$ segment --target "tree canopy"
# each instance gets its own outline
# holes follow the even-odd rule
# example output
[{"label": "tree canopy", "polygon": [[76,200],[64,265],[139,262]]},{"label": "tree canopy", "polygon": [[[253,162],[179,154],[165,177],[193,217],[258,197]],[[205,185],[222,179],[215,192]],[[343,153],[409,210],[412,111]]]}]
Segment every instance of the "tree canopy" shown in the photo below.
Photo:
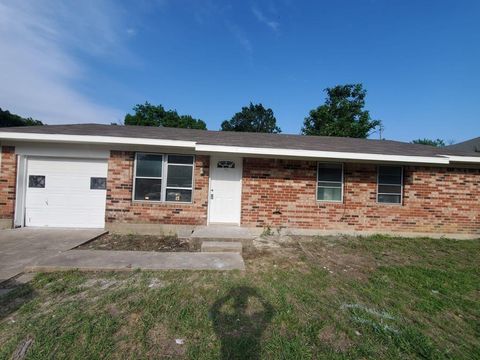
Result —
[{"label": "tree canopy", "polygon": [[261,104],[256,104],[250,103],[249,106],[242,107],[241,111],[234,114],[230,120],[223,121],[221,125],[221,130],[224,131],[250,132],[271,133],[280,133],[281,129],[276,124],[276,119],[274,115],[273,110],[269,108],[267,109]]},{"label": "tree canopy", "polygon": [[24,118],[18,115],[10,113],[8,110],[2,110],[0,107],[0,127],[4,127],[25,126],[35,126],[44,125],[41,121],[33,119],[30,117],[28,118]]},{"label": "tree canopy", "polygon": [[305,118],[302,130],[302,134],[307,135],[313,135],[334,136],[360,138],[366,138],[371,134],[373,130],[381,125],[381,120],[372,120],[369,111],[364,110],[365,103],[366,91],[361,84],[349,84],[345,85],[340,85],[330,88],[326,88],[327,97],[324,104],[310,111],[309,116]]},{"label": "tree canopy", "polygon": [[412,141],[413,144],[417,144],[428,145],[437,147],[441,147],[446,146],[446,144],[444,140],[438,138],[434,140],[425,138],[421,139],[417,139]]},{"label": "tree canopy", "polygon": [[165,110],[162,105],[153,105],[146,101],[144,104],[138,104],[133,107],[135,114],[126,114],[124,121],[124,125],[134,125],[164,127],[185,128],[206,130],[206,123],[200,119],[196,119],[189,115],[179,115],[176,110]]}]

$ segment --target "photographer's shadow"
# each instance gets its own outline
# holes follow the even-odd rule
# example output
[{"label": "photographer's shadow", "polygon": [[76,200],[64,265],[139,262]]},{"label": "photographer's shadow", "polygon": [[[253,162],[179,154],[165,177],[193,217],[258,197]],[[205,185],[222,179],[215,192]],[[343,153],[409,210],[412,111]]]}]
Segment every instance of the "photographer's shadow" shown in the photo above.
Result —
[{"label": "photographer's shadow", "polygon": [[213,305],[211,309],[211,313],[214,329],[221,342],[221,352],[220,359],[259,359],[261,351],[261,340],[263,332],[274,315],[274,308],[260,295],[256,289],[242,286],[231,289],[226,296],[217,300]]}]

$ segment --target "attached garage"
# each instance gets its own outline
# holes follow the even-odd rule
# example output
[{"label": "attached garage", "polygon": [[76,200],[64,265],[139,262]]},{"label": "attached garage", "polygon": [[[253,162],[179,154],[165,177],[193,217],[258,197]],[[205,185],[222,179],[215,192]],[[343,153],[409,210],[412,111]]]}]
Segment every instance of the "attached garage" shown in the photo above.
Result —
[{"label": "attached garage", "polygon": [[32,157],[28,156],[26,160],[26,174],[24,184],[25,193],[24,204],[24,226],[56,227],[103,228],[105,223],[106,189],[106,182],[108,165],[106,159],[82,159],[66,158]]}]

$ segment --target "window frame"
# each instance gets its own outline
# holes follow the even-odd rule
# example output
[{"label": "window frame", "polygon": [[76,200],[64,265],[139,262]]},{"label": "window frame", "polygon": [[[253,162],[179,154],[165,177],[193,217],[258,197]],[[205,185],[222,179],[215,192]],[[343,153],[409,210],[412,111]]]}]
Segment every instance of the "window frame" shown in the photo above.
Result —
[{"label": "window frame", "polygon": [[[332,162],[317,162],[316,175],[316,201],[320,203],[335,203],[339,204],[344,202],[344,163]],[[322,200],[318,198],[318,191],[320,186],[318,185],[319,181],[319,169],[321,164],[337,165],[341,165],[341,199],[339,200]],[[338,183],[337,181],[321,181],[323,182]]]},{"label": "window frame", "polygon": [[[195,155],[191,154],[165,153],[147,152],[135,152],[134,162],[132,191],[132,202],[139,203],[150,203],[157,204],[161,203],[166,204],[170,203],[179,204],[193,204],[195,183]],[[187,156],[192,157],[192,164],[178,164],[174,163],[170,165],[188,166],[192,167],[192,184],[191,188],[173,187],[167,187],[170,189],[191,190],[191,201],[167,201],[166,198],[168,175],[168,155],[175,156],[175,155],[182,156]],[[137,169],[137,159],[139,154],[147,154],[158,155],[162,156],[162,177],[152,177],[138,176],[136,175]],[[135,195],[136,181],[137,177],[147,179],[161,179],[161,185],[160,200],[141,200],[135,199]]]},{"label": "window frame", "polygon": [[[194,189],[194,180],[195,160],[195,156],[186,154],[165,154],[163,159],[164,163],[164,169],[161,171],[165,170],[165,187],[162,183],[162,198],[165,203],[193,203]],[[168,186],[168,165],[180,166],[191,167],[192,169],[192,182],[191,187],[174,187]],[[191,200],[187,202],[185,201],[166,201],[166,194],[168,189],[189,190],[191,191]],[[169,163],[168,160],[169,156],[192,156],[192,164],[187,164]]]},{"label": "window frame", "polygon": [[[376,199],[376,203],[381,205],[402,206],[403,206],[404,181],[404,166],[402,165],[377,165],[377,176]],[[380,168],[382,167],[399,167],[401,170],[401,180],[400,185],[398,184],[388,184],[384,183],[380,184],[379,177],[380,179]],[[400,186],[400,202],[394,202],[396,203],[390,202],[380,202],[379,199],[379,195],[397,195],[399,194],[389,193],[380,193],[378,188],[382,185],[391,186]]]}]

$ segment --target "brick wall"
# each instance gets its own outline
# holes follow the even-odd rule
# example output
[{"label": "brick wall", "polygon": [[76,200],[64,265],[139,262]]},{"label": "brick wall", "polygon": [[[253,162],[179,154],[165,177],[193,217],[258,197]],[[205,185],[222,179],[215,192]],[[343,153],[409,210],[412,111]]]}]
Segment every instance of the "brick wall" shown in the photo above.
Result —
[{"label": "brick wall", "polygon": [[376,203],[376,185],[377,177],[376,166],[372,164],[345,164],[344,168],[345,182],[343,203],[317,203],[316,198],[316,161],[307,161],[244,158],[242,206],[242,225],[262,227],[264,226],[315,229],[369,231],[425,232],[480,234],[480,170],[452,168],[405,166],[404,171],[404,197],[403,206]]},{"label": "brick wall", "polygon": [[[194,181],[194,196],[192,204],[132,202],[134,152],[116,151],[111,151],[108,167],[106,212],[106,222],[152,223],[165,224],[188,225],[203,225],[207,223],[208,192],[209,156],[197,156],[195,158]],[[201,169],[203,166],[203,175],[201,175]]]},{"label": "brick wall", "polygon": [[16,180],[16,168],[17,166],[16,161],[15,148],[10,146],[3,146],[1,149],[0,172],[0,219],[13,219],[14,215]]}]

